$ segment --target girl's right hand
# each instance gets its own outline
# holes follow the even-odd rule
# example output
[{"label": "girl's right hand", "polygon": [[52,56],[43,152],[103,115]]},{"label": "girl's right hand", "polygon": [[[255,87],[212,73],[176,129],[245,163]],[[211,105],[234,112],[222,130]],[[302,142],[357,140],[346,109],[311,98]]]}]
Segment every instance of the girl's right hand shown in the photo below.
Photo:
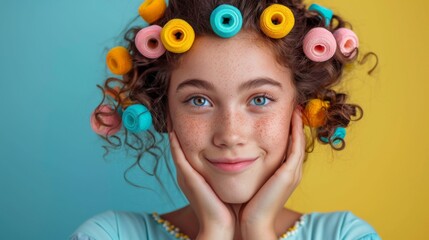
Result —
[{"label": "girl's right hand", "polygon": [[169,133],[171,153],[176,166],[178,184],[190,202],[190,205],[197,217],[199,222],[199,229],[197,239],[233,239],[235,227],[235,216],[231,207],[228,205],[222,202],[202,176],[190,165],[184,154],[176,135],[174,131]]}]

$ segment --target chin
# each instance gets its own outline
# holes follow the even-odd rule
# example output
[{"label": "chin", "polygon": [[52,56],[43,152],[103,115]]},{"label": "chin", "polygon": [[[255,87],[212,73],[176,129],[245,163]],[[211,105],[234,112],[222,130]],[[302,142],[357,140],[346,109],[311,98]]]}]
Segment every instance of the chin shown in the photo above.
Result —
[{"label": "chin", "polygon": [[240,204],[248,202],[253,196],[257,190],[253,190],[248,186],[234,187],[230,186],[226,187],[224,186],[220,186],[219,189],[214,188],[217,195],[223,202],[231,204]]},{"label": "chin", "polygon": [[254,195],[247,195],[230,193],[229,194],[225,194],[219,195],[219,198],[224,202],[230,204],[242,204],[249,201],[252,197]]}]

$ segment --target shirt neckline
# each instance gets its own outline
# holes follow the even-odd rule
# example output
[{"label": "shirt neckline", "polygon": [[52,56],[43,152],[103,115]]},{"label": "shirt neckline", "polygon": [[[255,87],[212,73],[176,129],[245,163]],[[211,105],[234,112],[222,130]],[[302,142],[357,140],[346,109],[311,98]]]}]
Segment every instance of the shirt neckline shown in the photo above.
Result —
[{"label": "shirt neckline", "polygon": [[[177,239],[186,240],[190,240],[189,236],[188,236],[180,231],[180,229],[167,220],[164,219],[160,217],[160,215],[156,212],[154,212],[151,214],[154,221],[161,226],[162,226],[163,230],[165,231]],[[306,222],[306,217],[310,214],[308,213],[303,213],[301,217],[297,220],[295,222],[293,226],[291,227],[277,239],[282,240],[288,239],[291,236],[297,234],[300,229],[304,226]]]}]

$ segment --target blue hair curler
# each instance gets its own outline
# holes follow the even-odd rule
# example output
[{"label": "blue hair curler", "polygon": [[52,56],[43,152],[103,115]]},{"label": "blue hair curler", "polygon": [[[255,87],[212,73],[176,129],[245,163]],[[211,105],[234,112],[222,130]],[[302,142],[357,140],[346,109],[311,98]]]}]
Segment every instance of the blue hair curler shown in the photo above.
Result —
[{"label": "blue hair curler", "polygon": [[326,27],[329,26],[333,16],[333,11],[327,8],[317,4],[311,4],[308,10],[315,11],[317,12],[325,18],[325,25]]},{"label": "blue hair curler", "polygon": [[135,104],[126,108],[122,116],[122,121],[125,128],[134,133],[143,131],[147,130],[151,127],[152,123],[152,117],[149,111],[144,105],[140,104]]},{"label": "blue hair curler", "polygon": [[[336,145],[340,144],[341,142],[340,138],[341,139],[343,140],[345,138],[346,134],[346,129],[342,127],[337,127],[335,130],[334,134],[330,137],[330,140],[333,141],[333,144]],[[330,143],[329,142],[328,138],[324,137],[320,137],[320,140],[326,143]]]},{"label": "blue hair curler", "polygon": [[210,18],[210,22],[213,30],[218,36],[224,38],[228,38],[232,37],[238,33],[241,29],[243,22],[241,12],[235,7],[231,5],[227,4],[223,4],[215,8],[211,14]]}]

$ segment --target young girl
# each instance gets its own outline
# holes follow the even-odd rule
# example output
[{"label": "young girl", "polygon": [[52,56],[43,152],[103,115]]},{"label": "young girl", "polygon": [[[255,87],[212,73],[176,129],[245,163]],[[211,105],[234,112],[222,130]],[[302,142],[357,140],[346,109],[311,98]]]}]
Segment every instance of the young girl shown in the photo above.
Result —
[{"label": "young girl", "polygon": [[[360,118],[363,112],[357,105],[346,103],[346,95],[330,89],[340,82],[344,67],[358,58],[358,39],[342,19],[327,8],[314,4],[308,8],[299,0],[260,1],[250,0],[205,0],[170,0],[168,5],[162,0],[146,0],[138,11],[149,27],[131,29],[126,35],[127,47],[115,47],[107,54],[107,64],[110,70],[123,78],[109,78],[102,89],[105,97],[115,100],[110,104],[99,104],[91,118],[93,129],[111,143],[112,137],[120,141],[119,133],[124,132],[125,143],[140,153],[148,152],[155,156],[158,142],[151,126],[159,133],[168,133],[179,186],[189,200],[188,206],[160,216],[156,214],[115,212],[109,211],[93,217],[77,229],[70,239],[282,239],[381,239],[371,226],[348,211],[325,213],[300,213],[283,207],[301,180],[303,162],[309,149],[315,144],[313,140],[306,146],[303,123],[312,130],[312,138],[339,150],[345,147],[345,129],[353,117]],[[132,135],[140,142],[144,136],[144,146],[136,147],[127,142]],[[136,162],[140,163],[141,153]]]}]

